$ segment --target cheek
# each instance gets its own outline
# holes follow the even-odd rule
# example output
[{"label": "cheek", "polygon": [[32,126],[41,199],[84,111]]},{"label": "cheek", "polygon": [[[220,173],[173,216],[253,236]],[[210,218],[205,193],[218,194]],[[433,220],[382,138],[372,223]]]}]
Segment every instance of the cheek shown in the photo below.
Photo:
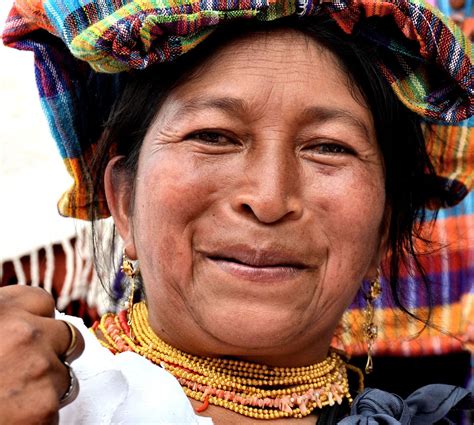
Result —
[{"label": "cheek", "polygon": [[345,175],[333,176],[325,178],[320,178],[317,188],[312,191],[313,219],[314,225],[318,228],[325,241],[326,254],[324,283],[315,289],[314,304],[319,306],[322,312],[331,312],[337,315],[344,310],[345,306],[351,302],[361,283],[372,266],[377,267],[380,253],[381,232],[385,207],[385,196],[384,181],[381,169],[375,167],[371,169],[364,168],[354,169]]},{"label": "cheek", "polygon": [[[209,175],[206,171],[192,166],[186,167],[181,166],[186,159],[175,160],[173,156],[159,155],[151,162],[145,163],[141,168],[135,196],[134,234],[139,258],[149,263],[143,265],[142,270],[146,275],[146,270],[167,274],[171,272],[176,280],[179,273],[190,272],[189,266],[192,262],[192,251],[188,248],[192,245],[193,227],[195,220],[208,210],[214,199],[215,188]],[[156,281],[159,276],[144,276],[145,281]]]},{"label": "cheek", "polygon": [[365,172],[360,174],[360,178],[354,178],[351,185],[349,186],[350,196],[346,196],[341,206],[341,214],[344,218],[344,226],[341,226],[340,231],[346,234],[349,240],[353,237],[353,243],[364,251],[368,253],[379,248],[386,201],[383,176],[379,173],[374,176]]},{"label": "cheek", "polygon": [[346,244],[356,247],[371,241],[364,251],[369,251],[372,246],[380,241],[380,233],[385,207],[385,197],[384,180],[381,168],[377,166],[371,167],[359,166],[335,175],[320,176],[317,184],[312,184],[312,203],[314,210],[314,221],[322,220],[321,229],[325,232],[327,237],[335,243]]}]

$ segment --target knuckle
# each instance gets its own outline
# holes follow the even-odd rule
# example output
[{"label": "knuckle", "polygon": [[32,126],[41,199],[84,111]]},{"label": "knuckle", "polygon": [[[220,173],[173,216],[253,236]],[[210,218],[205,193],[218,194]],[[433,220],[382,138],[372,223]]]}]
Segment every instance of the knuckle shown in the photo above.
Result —
[{"label": "knuckle", "polygon": [[2,307],[2,311],[4,307],[4,306],[8,308],[10,306],[11,306],[13,300],[19,296],[18,292],[21,292],[21,290],[19,291],[17,287],[19,285],[11,285],[13,286],[8,286],[0,288],[0,304]]},{"label": "knuckle", "polygon": [[54,301],[54,299],[51,294],[48,294],[45,290],[38,288],[33,288],[38,290],[38,301],[39,301],[41,297],[41,302],[43,305],[45,310],[49,310],[52,314],[56,308],[56,304]]},{"label": "knuckle", "polygon": [[41,383],[31,384],[26,388],[22,388],[10,389],[6,397],[5,396],[0,397],[0,424],[29,424],[33,425],[38,424],[51,424],[57,422],[59,407],[59,402],[57,394],[53,386],[45,381]]},{"label": "knuckle", "polygon": [[35,298],[35,302],[36,302],[43,307],[43,309],[53,312],[55,309],[55,303],[54,299],[51,294],[50,294],[43,289],[35,287],[31,287],[30,289],[32,289],[30,296],[34,296]]},{"label": "knuckle", "polygon": [[35,424],[53,424],[57,422],[59,407],[59,401],[56,392],[52,389],[44,389],[41,395],[41,399],[38,403],[35,414]]},{"label": "knuckle", "polygon": [[29,296],[36,293],[46,292],[40,288],[33,287],[22,285],[11,285],[0,288],[0,302],[10,303],[14,300],[24,298],[25,296]]},{"label": "knuckle", "polygon": [[31,302],[33,300],[36,305],[47,311],[54,312],[55,304],[53,297],[42,288],[19,285],[12,285],[0,288],[0,310],[1,314],[6,309],[7,311],[12,308],[25,309],[25,303]]},{"label": "knuckle", "polygon": [[[45,291],[39,288],[17,287],[5,287],[0,289],[0,320],[3,325],[10,323],[10,329],[14,332],[19,331],[23,337],[35,337],[36,331],[31,332],[31,328],[23,323],[17,321],[17,319],[27,320],[28,317],[33,323],[39,317],[50,317],[54,316],[55,306],[54,299]],[[3,333],[2,328],[0,328],[0,333]],[[34,321],[30,319],[34,317]]]},{"label": "knuckle", "polygon": [[29,371],[29,375],[31,379],[38,379],[42,377],[47,376],[51,374],[53,370],[53,364],[48,358],[43,355],[36,354],[32,356],[30,366],[31,364]]},{"label": "knuckle", "polygon": [[11,335],[12,341],[16,346],[28,346],[32,344],[37,341],[41,334],[41,331],[30,321],[20,317],[15,317],[10,319],[7,323],[4,323],[5,328],[9,329],[9,335]]},{"label": "knuckle", "polygon": [[55,391],[51,391],[48,393],[50,393],[45,399],[44,403],[42,407],[43,413],[43,417],[46,419],[51,420],[55,418],[59,410],[59,400]]}]

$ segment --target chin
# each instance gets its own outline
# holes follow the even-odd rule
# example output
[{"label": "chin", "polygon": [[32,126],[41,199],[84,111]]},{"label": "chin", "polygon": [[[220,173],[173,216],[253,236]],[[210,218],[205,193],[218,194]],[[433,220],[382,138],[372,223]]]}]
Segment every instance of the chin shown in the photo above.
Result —
[{"label": "chin", "polygon": [[209,334],[221,343],[223,347],[228,347],[230,352],[223,352],[222,355],[242,355],[246,354],[257,355],[264,354],[265,351],[272,351],[281,347],[288,347],[302,334],[301,323],[294,318],[301,317],[301,313],[297,313],[275,308],[261,306],[258,310],[246,308],[242,309],[216,308],[205,320],[205,328]]}]

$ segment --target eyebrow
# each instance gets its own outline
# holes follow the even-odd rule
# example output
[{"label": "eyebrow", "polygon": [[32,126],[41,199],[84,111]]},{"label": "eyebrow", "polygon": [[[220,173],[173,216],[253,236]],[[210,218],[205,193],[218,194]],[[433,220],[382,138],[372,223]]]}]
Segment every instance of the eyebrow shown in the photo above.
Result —
[{"label": "eyebrow", "polygon": [[[183,115],[196,112],[203,109],[214,109],[222,111],[230,115],[244,115],[251,110],[250,106],[244,99],[232,97],[199,97],[187,103],[179,109],[178,114]],[[304,109],[301,115],[304,121],[315,122],[342,121],[362,132],[368,138],[370,138],[370,132],[368,127],[365,122],[357,117],[350,111],[343,109],[324,106],[312,106]]]},{"label": "eyebrow", "polygon": [[184,114],[193,113],[203,109],[216,109],[227,113],[231,115],[242,115],[250,110],[248,103],[243,99],[231,97],[198,97],[182,106],[179,110],[179,114]]},{"label": "eyebrow", "polygon": [[325,106],[313,106],[304,109],[302,116],[308,121],[324,122],[331,121],[342,121],[360,131],[368,138],[370,138],[370,132],[368,127],[364,121],[360,119],[351,112],[344,109],[327,107]]}]

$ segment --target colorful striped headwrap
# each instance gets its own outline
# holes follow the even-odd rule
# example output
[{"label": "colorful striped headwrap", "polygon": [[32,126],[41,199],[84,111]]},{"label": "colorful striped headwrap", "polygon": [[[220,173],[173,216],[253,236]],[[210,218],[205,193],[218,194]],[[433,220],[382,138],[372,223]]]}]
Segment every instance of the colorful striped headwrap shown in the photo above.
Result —
[{"label": "colorful striped headwrap", "polygon": [[[121,89],[120,72],[138,70],[175,59],[200,43],[218,26],[240,19],[272,20],[293,15],[307,17],[318,14],[328,14],[347,35],[364,24],[364,35],[384,51],[383,59],[373,58],[402,103],[425,119],[426,143],[444,193],[432,202],[440,206],[453,205],[460,201],[474,185],[474,143],[471,128],[474,123],[468,119],[474,112],[473,60],[471,43],[452,22],[431,6],[420,0],[154,0],[17,0],[6,23],[3,39],[5,44],[20,49],[34,51],[37,80],[41,98],[51,129],[67,167],[74,180],[74,185],[59,201],[60,214],[89,220],[92,205],[97,217],[107,217],[109,213],[103,192],[93,197],[92,183],[96,170],[90,168],[104,117],[94,117],[94,112],[104,98],[110,104]],[[369,24],[376,18],[391,19],[400,31],[400,37],[394,38]],[[97,96],[106,92],[109,96]]]}]

